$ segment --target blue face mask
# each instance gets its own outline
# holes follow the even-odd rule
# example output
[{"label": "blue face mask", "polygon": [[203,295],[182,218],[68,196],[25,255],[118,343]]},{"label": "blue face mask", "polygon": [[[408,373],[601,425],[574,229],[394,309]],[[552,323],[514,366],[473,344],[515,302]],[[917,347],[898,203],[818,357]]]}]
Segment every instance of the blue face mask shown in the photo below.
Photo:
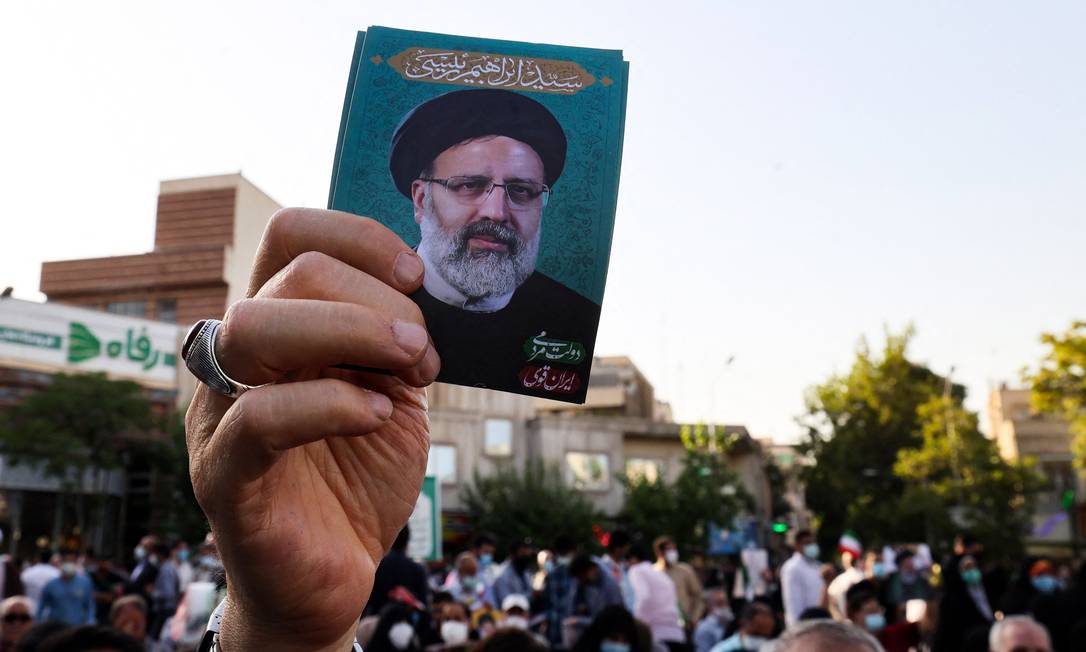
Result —
[{"label": "blue face mask", "polygon": [[188,549],[183,549],[178,552],[178,559],[182,562],[186,562],[189,558],[189,554],[190,554]]},{"label": "blue face mask", "polygon": [[815,543],[804,545],[803,549],[803,553],[808,559],[815,560],[819,559],[820,553],[820,547]]},{"label": "blue face mask", "polygon": [[887,574],[887,569],[885,565],[881,563],[875,563],[872,568],[872,572],[874,577],[879,578],[884,578]]},{"label": "blue face mask", "polygon": [[493,554],[485,553],[480,555],[479,562],[484,568],[490,565],[493,561]]},{"label": "blue face mask", "polygon": [[1055,591],[1059,588],[1059,581],[1054,577],[1050,575],[1040,575],[1035,577],[1031,578],[1031,583],[1035,589],[1042,593],[1051,593]]},{"label": "blue face mask", "polygon": [[544,571],[549,574],[553,571],[554,567],[554,562],[549,559],[544,562]]},{"label": "blue face mask", "polygon": [[612,641],[610,640],[603,640],[600,645],[600,652],[630,652],[630,647],[628,643]]},{"label": "blue face mask", "polygon": [[963,570],[960,574],[963,581],[967,585],[974,586],[980,584],[982,577],[979,569],[973,568],[974,569]]},{"label": "blue face mask", "polygon": [[864,625],[867,630],[874,633],[879,632],[886,627],[886,623],[885,616],[879,612],[874,614],[870,614],[865,617]]}]

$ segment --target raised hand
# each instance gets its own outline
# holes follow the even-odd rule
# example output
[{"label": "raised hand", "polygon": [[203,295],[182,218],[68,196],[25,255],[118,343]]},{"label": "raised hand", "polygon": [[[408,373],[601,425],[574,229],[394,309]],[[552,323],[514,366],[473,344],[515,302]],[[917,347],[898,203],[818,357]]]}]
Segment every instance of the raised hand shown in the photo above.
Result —
[{"label": "raised hand", "polygon": [[[376,566],[410,515],[421,486],[430,441],[424,387],[436,378],[440,365],[419,310],[406,295],[422,285],[422,261],[393,233],[373,220],[343,213],[310,209],[284,209],[270,221],[254,263],[248,297],[229,308],[214,346],[224,372],[244,384],[261,385],[232,400],[200,384],[186,417],[192,484],[212,527],[227,574],[229,596],[219,637],[223,652],[293,650],[349,650],[357,620],[369,596]],[[338,362],[393,371],[393,376],[329,368]]]}]

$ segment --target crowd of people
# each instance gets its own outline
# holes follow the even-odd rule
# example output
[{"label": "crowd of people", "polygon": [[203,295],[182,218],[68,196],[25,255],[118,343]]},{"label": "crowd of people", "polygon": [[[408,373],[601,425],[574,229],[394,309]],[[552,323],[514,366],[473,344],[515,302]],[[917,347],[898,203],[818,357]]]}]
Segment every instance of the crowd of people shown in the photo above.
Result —
[{"label": "crowd of people", "polygon": [[36,559],[22,563],[5,555],[0,557],[0,652],[79,652],[90,650],[126,652],[183,652],[197,649],[209,616],[224,593],[224,574],[211,535],[198,545],[198,556],[192,556],[190,546],[184,541],[169,542],[149,534],[133,549],[131,568],[116,567],[111,559],[96,556],[91,549],[41,550]]},{"label": "crowd of people", "polygon": [[622,531],[608,533],[599,555],[579,548],[571,537],[559,536],[545,548],[520,540],[502,552],[490,537],[480,536],[448,565],[423,566],[407,557],[408,531],[404,530],[377,570],[373,593],[358,626],[357,638],[369,652],[568,650],[575,652],[706,652],[832,650],[971,652],[1057,652],[1086,649],[1086,570],[1070,563],[1030,557],[1014,570],[984,556],[983,543],[966,537],[957,539],[953,554],[936,561],[926,545],[888,546],[869,552],[851,535],[842,536],[836,549],[824,555],[811,531],[796,532],[791,554],[771,554],[765,567],[750,567],[742,554],[707,562],[701,554],[686,562],[670,537],[644,543]]},{"label": "crowd of people", "polygon": [[[620,530],[606,534],[599,554],[590,554],[568,536],[559,536],[546,548],[522,539],[500,552],[492,538],[482,535],[448,564],[423,565],[407,556],[409,530],[405,527],[377,569],[372,593],[358,624],[357,639],[369,652],[471,652],[566,650],[574,652],[778,652],[806,649],[960,652],[1063,652],[1086,648],[1086,568],[1032,556],[1013,569],[985,558],[983,543],[966,537],[956,540],[953,554],[938,562],[924,545],[865,550],[852,535],[841,536],[837,549],[824,555],[811,531],[796,532],[791,554],[766,554],[764,567],[745,563],[758,555],[684,561],[673,541],[666,536],[644,543]],[[83,650],[186,652],[197,649],[209,615],[224,594],[225,578],[210,534],[193,559],[188,544],[146,536],[134,550],[131,568],[121,569],[90,551],[42,551],[37,561],[21,565],[8,557],[0,558],[0,652],[77,652]]]}]

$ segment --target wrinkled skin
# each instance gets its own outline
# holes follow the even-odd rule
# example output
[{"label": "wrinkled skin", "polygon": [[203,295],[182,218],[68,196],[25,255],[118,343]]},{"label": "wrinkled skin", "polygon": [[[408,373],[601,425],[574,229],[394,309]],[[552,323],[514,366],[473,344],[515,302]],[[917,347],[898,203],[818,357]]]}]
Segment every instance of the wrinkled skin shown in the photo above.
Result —
[{"label": "wrinkled skin", "polygon": [[[230,308],[216,340],[216,355],[227,374],[248,385],[268,383],[231,400],[200,384],[186,417],[192,485],[214,533],[229,581],[229,596],[220,638],[222,650],[348,650],[359,615],[369,597],[378,563],[410,515],[422,484],[430,440],[424,388],[436,378],[440,362],[424,330],[422,315],[406,295],[422,284],[422,263],[399,238],[375,222],[347,214],[307,209],[284,209],[271,220],[254,263],[248,298]],[[329,368],[338,362],[391,370],[393,375]]]}]

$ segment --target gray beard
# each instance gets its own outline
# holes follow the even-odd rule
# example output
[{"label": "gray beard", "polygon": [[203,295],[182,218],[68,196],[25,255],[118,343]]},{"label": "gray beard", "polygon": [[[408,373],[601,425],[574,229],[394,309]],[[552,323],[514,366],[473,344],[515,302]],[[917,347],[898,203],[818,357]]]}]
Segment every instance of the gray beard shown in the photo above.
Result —
[{"label": "gray beard", "polygon": [[[535,270],[540,234],[539,229],[530,241],[524,241],[514,229],[502,223],[485,220],[468,225],[455,232],[446,232],[439,224],[432,207],[428,206],[421,221],[421,237],[419,250],[436,267],[435,271],[454,288],[470,300],[475,300],[506,295],[517,289]],[[470,237],[486,235],[505,243],[508,250],[504,252],[486,250],[473,252],[467,243]]]}]

